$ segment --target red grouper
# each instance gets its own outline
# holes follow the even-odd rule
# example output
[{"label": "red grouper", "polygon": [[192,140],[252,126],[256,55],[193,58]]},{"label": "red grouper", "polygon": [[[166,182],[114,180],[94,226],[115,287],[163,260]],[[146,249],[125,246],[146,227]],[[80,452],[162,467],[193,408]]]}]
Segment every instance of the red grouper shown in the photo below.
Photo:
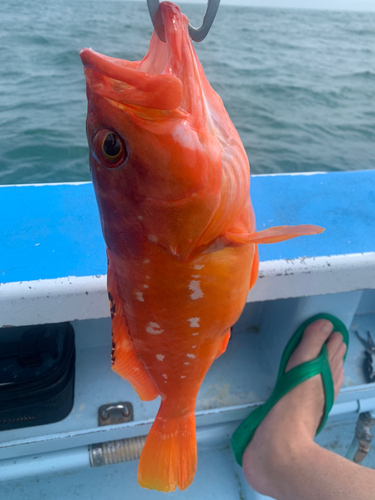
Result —
[{"label": "red grouper", "polygon": [[80,52],[86,77],[88,102],[87,133],[90,152],[90,166],[108,255],[108,292],[111,305],[113,336],[112,362],[114,371],[129,382],[143,401],[150,401],[161,395],[161,405],[142,452],[138,470],[138,481],[141,486],[166,492],[186,488],[192,483],[197,465],[194,410],[197,394],[203,379],[213,361],[225,351],[230,335],[230,329],[242,312],[249,290],[257,279],[259,259],[256,244],[278,242],[299,236],[320,233],[323,229],[316,226],[280,226],[256,232],[255,219],[249,195],[250,173],[245,150],[220,98],[211,87],[197,58],[188,33],[188,21],[176,5],[165,1],[160,6],[166,37],[166,44],[153,33],[147,55],[141,61],[131,62],[104,56],[88,48]]}]

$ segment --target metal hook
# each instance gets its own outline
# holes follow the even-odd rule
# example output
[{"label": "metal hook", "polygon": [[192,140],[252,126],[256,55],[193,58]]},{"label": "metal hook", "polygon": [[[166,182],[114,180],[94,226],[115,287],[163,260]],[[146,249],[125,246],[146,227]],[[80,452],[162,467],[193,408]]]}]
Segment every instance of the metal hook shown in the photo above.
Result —
[{"label": "metal hook", "polygon": [[[203,40],[207,35],[211,27],[217,12],[221,0],[208,0],[207,7],[203,20],[202,26],[199,28],[195,28],[189,23],[189,34],[193,41],[199,42]],[[159,0],[147,0],[147,3],[151,19],[156,33],[160,40],[166,42],[164,26],[161,17],[159,6]]]}]

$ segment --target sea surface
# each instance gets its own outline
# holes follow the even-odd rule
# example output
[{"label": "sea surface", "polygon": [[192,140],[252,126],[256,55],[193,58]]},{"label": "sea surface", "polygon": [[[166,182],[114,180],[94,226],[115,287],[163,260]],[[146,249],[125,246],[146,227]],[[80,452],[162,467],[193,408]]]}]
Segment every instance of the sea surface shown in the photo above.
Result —
[{"label": "sea surface", "polygon": [[[375,168],[375,13],[344,12],[240,7],[222,5],[208,37],[195,46],[209,81],[222,98],[246,148],[253,174],[310,171],[337,171]],[[152,29],[146,2],[82,0],[5,0],[0,17],[0,184],[78,181],[89,180],[88,153],[85,132],[86,101],[84,76],[78,53],[81,48],[90,47],[107,55],[132,60],[140,60],[146,53]],[[201,25],[205,4],[179,4],[195,26]]]}]

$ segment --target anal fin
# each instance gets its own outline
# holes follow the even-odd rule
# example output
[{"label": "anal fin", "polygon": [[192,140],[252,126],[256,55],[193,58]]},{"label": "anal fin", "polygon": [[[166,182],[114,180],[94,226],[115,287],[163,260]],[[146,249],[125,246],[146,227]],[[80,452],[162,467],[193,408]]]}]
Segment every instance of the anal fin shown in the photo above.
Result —
[{"label": "anal fin", "polygon": [[129,382],[137,393],[141,400],[146,401],[154,400],[159,394],[159,393],[137,353],[130,336],[126,322],[125,317],[117,314],[112,320],[112,368],[116,373]]},{"label": "anal fin", "polygon": [[115,274],[108,261],[108,273],[107,278],[108,294],[111,304],[112,328],[112,368],[116,373],[129,382],[137,393],[141,400],[148,401],[155,399],[160,394],[146,369],[135,348],[130,335],[125,315],[121,306],[122,300],[118,293]]}]

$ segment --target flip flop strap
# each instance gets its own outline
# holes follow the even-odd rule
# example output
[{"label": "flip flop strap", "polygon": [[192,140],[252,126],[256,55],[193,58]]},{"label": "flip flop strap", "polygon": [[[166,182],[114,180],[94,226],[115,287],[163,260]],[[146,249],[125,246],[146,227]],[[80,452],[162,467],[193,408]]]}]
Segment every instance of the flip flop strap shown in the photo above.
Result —
[{"label": "flip flop strap", "polygon": [[[333,331],[339,331],[343,337],[344,342],[348,347],[349,339],[348,332],[344,324],[337,318],[328,313],[323,313],[314,316],[305,321],[297,330],[291,338],[284,350],[280,364],[276,385],[270,397],[265,403],[254,410],[240,425],[234,433],[231,440],[233,450],[237,463],[242,464],[242,457],[258,426],[277,402],[292,389],[304,381],[316,375],[321,374],[325,398],[325,406],[322,419],[316,433],[317,434],[323,429],[334,402],[334,386],[326,349],[324,344],[319,356],[315,359],[302,364],[285,373],[286,366],[292,354],[301,340],[304,331],[307,326],[314,321],[320,319],[326,319],[332,322],[333,326]],[[347,353],[343,356],[345,361]]]},{"label": "flip flop strap", "polygon": [[[278,375],[278,378],[283,376],[288,362],[291,356],[298,345],[303,335],[305,328],[314,321],[321,319],[325,319],[330,321],[333,325],[333,331],[337,331],[342,334],[344,343],[348,346],[349,340],[348,332],[343,322],[330,314],[325,313],[321,313],[314,316],[305,321],[297,330],[292,337],[291,337],[284,350],[280,363]],[[344,360],[346,359],[347,351],[344,356]]]},{"label": "flip flop strap", "polygon": [[232,446],[237,462],[242,466],[242,458],[248,444],[251,440],[258,426],[277,402],[295,387],[303,382],[316,375],[321,375],[322,379],[325,397],[325,406],[322,419],[316,434],[317,434],[323,429],[334,401],[334,387],[325,344],[320,354],[317,358],[297,366],[280,376],[270,397],[267,401],[252,412],[249,417],[242,422],[233,435],[232,440]]},{"label": "flip flop strap", "polygon": [[267,402],[263,405],[267,408],[267,412],[283,397],[295,387],[300,384],[316,375],[321,375],[325,394],[325,401],[324,422],[333,405],[334,399],[334,387],[325,345],[324,345],[320,354],[317,358],[297,366],[285,373],[279,378],[271,395]]},{"label": "flip flop strap", "polygon": [[323,385],[325,396],[325,406],[322,419],[320,424],[317,430],[316,435],[320,433],[323,428],[324,427],[334,403],[334,384],[332,376],[331,368],[329,362],[326,347],[324,344],[320,357],[322,358],[321,365],[321,373]]}]

